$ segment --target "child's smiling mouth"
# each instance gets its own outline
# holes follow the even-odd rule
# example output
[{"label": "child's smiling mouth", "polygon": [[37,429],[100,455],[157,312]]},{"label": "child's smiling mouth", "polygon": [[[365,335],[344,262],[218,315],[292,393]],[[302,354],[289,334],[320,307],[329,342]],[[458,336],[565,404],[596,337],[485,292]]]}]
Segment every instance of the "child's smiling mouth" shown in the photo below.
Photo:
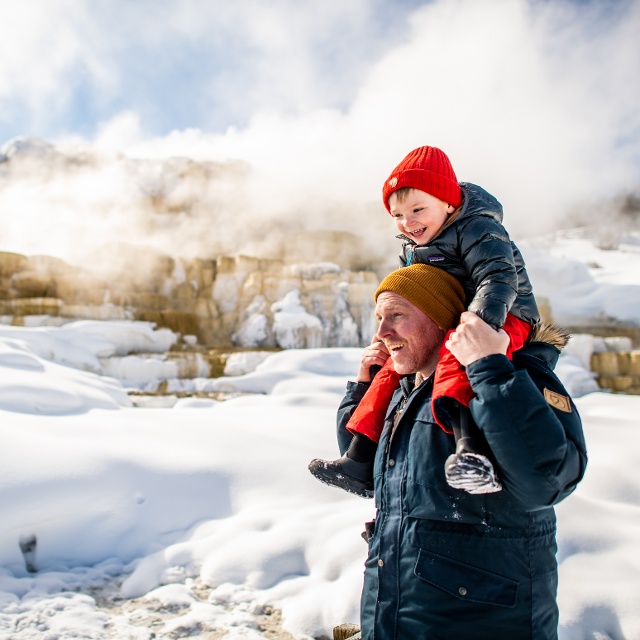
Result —
[{"label": "child's smiling mouth", "polygon": [[409,231],[408,234],[413,238],[420,238],[424,235],[425,235],[427,231],[427,227],[423,227],[421,228],[413,231]]}]

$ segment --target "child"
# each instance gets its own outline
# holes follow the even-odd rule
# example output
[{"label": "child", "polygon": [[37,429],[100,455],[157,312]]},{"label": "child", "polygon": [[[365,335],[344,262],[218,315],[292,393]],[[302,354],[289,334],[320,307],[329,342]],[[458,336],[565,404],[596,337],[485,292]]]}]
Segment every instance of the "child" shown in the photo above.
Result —
[{"label": "child", "polygon": [[[409,153],[384,183],[382,195],[385,206],[394,219],[402,240],[401,267],[423,262],[444,269],[459,280],[465,291],[467,307],[495,329],[504,329],[510,337],[508,356],[523,345],[540,316],[521,254],[502,225],[502,205],[480,186],[458,182],[448,157],[439,148],[424,146]],[[464,369],[443,344],[434,378],[432,409],[436,423],[456,438],[456,452],[445,463],[445,476],[450,486],[475,494],[501,490],[480,431],[473,422],[468,407],[473,396]],[[346,454],[336,461],[313,460],[309,466],[310,472],[324,482],[367,497],[372,495],[373,460],[389,402],[399,380],[390,357],[380,372],[376,373],[370,387],[347,424],[354,437]]]}]

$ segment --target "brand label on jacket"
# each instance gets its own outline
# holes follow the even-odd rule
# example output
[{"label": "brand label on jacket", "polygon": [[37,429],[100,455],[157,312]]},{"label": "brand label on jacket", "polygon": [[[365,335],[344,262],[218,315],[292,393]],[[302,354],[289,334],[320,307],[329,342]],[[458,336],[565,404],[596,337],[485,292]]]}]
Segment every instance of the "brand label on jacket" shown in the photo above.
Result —
[{"label": "brand label on jacket", "polygon": [[570,401],[568,397],[560,394],[556,392],[552,391],[547,388],[544,388],[544,397],[548,404],[557,409],[561,411],[569,413],[572,411]]}]

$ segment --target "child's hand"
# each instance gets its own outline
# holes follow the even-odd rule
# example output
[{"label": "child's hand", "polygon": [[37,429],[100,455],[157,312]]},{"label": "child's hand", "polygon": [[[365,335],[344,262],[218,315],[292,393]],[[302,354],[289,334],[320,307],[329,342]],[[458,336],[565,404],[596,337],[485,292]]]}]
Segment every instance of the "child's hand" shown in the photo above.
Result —
[{"label": "child's hand", "polygon": [[464,367],[485,356],[496,354],[506,354],[510,339],[504,330],[497,331],[472,312],[462,312],[460,319],[460,323],[444,345]]},{"label": "child's hand", "polygon": [[[385,364],[390,355],[384,343],[374,338],[372,344],[365,348],[362,356],[356,382],[370,382],[376,371]],[[373,376],[371,370],[372,367],[378,367],[378,369],[374,369]]]}]

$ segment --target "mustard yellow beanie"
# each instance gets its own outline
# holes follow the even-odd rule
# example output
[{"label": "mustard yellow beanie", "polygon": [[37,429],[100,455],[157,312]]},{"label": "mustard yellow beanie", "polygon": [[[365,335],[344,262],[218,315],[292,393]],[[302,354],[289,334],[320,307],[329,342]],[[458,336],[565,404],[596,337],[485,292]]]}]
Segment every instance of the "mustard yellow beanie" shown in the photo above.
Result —
[{"label": "mustard yellow beanie", "polygon": [[464,302],[465,298],[463,287],[455,278],[442,269],[427,264],[416,264],[401,268],[393,272],[383,279],[375,293],[373,300],[377,301],[379,295],[385,291],[394,292],[404,297],[421,310],[430,318],[444,331],[454,327],[458,323],[460,314],[465,310]]}]

